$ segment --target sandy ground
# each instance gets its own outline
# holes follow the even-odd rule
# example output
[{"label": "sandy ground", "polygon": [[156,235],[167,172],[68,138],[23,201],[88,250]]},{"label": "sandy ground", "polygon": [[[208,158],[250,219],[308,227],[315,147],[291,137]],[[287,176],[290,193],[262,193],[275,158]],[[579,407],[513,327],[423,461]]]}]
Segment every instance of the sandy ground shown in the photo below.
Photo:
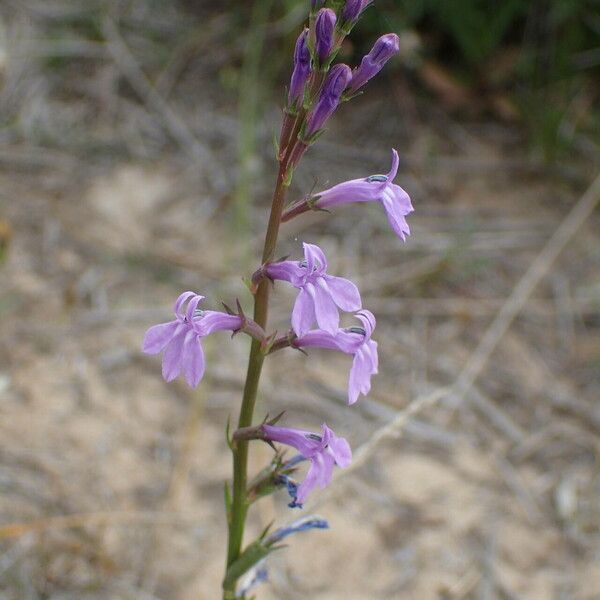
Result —
[{"label": "sandy ground", "polygon": [[[2,523],[14,526],[2,529],[0,582],[3,598],[216,598],[223,560],[222,484],[230,469],[223,431],[226,415],[235,413],[247,349],[245,339],[208,338],[209,374],[197,392],[160,380],[159,360],[139,354],[144,328],[169,316],[169,304],[182,288],[198,289],[217,307],[220,300],[249,299],[236,272],[248,245],[235,241],[221,217],[204,218],[193,188],[182,194],[178,167],[123,165],[86,180],[82,193],[44,189],[45,178],[3,173],[2,188],[14,201],[2,203],[3,217],[14,232],[2,269],[1,391]],[[592,262],[598,250],[590,222],[567,250],[501,344],[470,397],[459,405],[446,400],[409,423],[400,439],[385,443],[367,465],[337,483],[332,497],[317,510],[330,520],[331,529],[297,536],[284,551],[270,559],[271,583],[262,598],[599,598],[597,433],[595,317]],[[403,246],[387,230],[384,215],[374,207],[341,211],[324,223],[315,214],[283,231],[284,245],[297,252],[300,240],[318,241],[333,255],[331,271],[354,276],[378,318],[381,365],[372,395],[352,408],[342,406],[348,358],[325,353],[275,355],[267,369],[259,413],[287,410],[287,423],[315,428],[324,418],[358,447],[417,395],[452,380],[515,281],[567,211],[575,194],[532,177],[515,186],[513,176],[486,173],[469,177],[444,175],[448,186],[429,197],[416,191],[412,239]],[[260,502],[251,521],[254,532],[273,518],[291,519],[283,493]],[[292,294],[277,288],[273,321],[282,323]],[[269,457],[266,446],[252,455],[255,470]]]},{"label": "sandy ground", "polygon": [[[142,334],[152,324],[169,319],[171,302],[186,288],[205,294],[210,309],[238,298],[248,307],[251,299],[241,279],[254,271],[273,168],[268,125],[261,135],[249,236],[233,232],[231,209],[234,183],[227,172],[168,145],[146,157],[116,152],[109,157],[72,149],[46,150],[42,144],[6,143],[0,158],[0,600],[58,599],[189,600],[218,598],[224,558],[223,482],[230,477],[230,460],[223,432],[227,416],[237,414],[248,341],[219,334],[206,339],[207,375],[197,391],[160,379],[160,359],[140,354]],[[269,560],[270,583],[258,592],[259,599],[463,599],[600,600],[599,345],[598,215],[584,224],[533,293],[465,397],[445,397],[408,420],[397,438],[384,441],[365,464],[337,482],[313,510],[330,520],[330,530],[300,534]],[[291,195],[298,197],[316,186],[388,170],[390,147],[398,147],[403,158],[398,180],[413,196],[412,237],[403,245],[390,232],[383,211],[377,206],[349,206],[331,216],[311,213],[288,224],[282,231],[281,255],[299,253],[301,240],[320,243],[330,258],[330,272],[353,278],[361,288],[364,304],[377,315],[380,368],[370,396],[349,409],[344,405],[348,358],[324,352],[275,354],[266,366],[257,415],[286,410],[285,424],[315,429],[325,420],[358,449],[417,398],[455,380],[485,331],[531,263],[596,174],[590,166],[548,168],[530,158],[517,130],[493,123],[461,124],[433,108],[409,107],[402,88],[378,89],[340,117],[297,174]],[[202,141],[214,145],[213,163],[230,165],[236,118],[204,97],[196,112],[180,107]],[[274,518],[281,523],[304,513],[289,511],[284,492],[260,501],[252,511],[248,532],[256,533]],[[129,99],[119,106],[133,116],[122,135],[130,141],[170,130],[134,112]],[[284,286],[276,286],[271,323],[283,329],[293,296]],[[257,446],[250,457],[255,472],[271,456],[269,447]],[[102,127],[92,142],[106,143]]]}]

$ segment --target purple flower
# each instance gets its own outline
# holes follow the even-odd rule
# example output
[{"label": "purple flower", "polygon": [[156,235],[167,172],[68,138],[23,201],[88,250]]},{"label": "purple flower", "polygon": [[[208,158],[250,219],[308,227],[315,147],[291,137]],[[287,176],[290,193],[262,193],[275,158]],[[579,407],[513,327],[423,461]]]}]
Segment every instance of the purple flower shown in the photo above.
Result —
[{"label": "purple flower", "polygon": [[311,64],[310,51],[308,47],[308,29],[305,28],[298,38],[296,43],[294,55],[294,67],[291,79],[288,96],[288,102],[289,106],[297,106],[298,102],[301,102],[304,94],[304,88],[311,71]]},{"label": "purple flower", "polygon": [[389,33],[380,37],[375,43],[371,50],[362,60],[360,66],[353,71],[352,80],[349,86],[349,91],[353,93],[364,85],[380,71],[388,60],[399,51],[399,39],[397,35],[393,33]]},{"label": "purple flower", "polygon": [[[142,348],[143,352],[150,354],[158,354],[164,350],[162,365],[163,378],[167,381],[172,381],[183,371],[187,383],[192,387],[196,387],[202,378],[205,370],[205,359],[200,339],[205,336],[216,331],[223,330],[236,331],[242,327],[242,317],[215,311],[202,311],[198,309],[198,304],[205,298],[188,290],[179,296],[174,306],[175,320],[151,327],[145,334]],[[184,307],[187,302],[187,307],[184,312]]]},{"label": "purple flower", "polygon": [[370,3],[371,0],[347,0],[342,13],[342,19],[345,24],[353,24]]},{"label": "purple flower", "polygon": [[316,244],[303,243],[305,261],[285,261],[267,264],[264,271],[269,278],[288,281],[300,290],[295,302],[291,319],[294,332],[299,336],[306,334],[315,321],[320,328],[332,334],[337,333],[339,326],[339,316],[338,307],[342,310],[348,312],[354,312],[360,309],[362,305],[359,291],[354,283],[344,278],[332,276],[326,273],[327,261],[323,251]]},{"label": "purple flower", "polygon": [[361,310],[354,315],[361,321],[363,327],[352,327],[339,330],[334,334],[321,330],[313,330],[297,338],[292,345],[299,348],[310,347],[317,347],[341,351],[354,356],[349,376],[348,387],[348,403],[352,404],[357,401],[359,394],[367,395],[371,387],[371,376],[378,372],[378,360],[377,343],[371,337],[376,324],[375,316],[368,310]]},{"label": "purple flower", "polygon": [[318,12],[315,23],[316,45],[316,53],[320,64],[323,65],[329,56],[333,47],[333,37],[336,20],[336,14],[332,9],[324,8]]},{"label": "purple flower", "polygon": [[[389,223],[396,234],[404,241],[411,232],[405,217],[414,210],[409,196],[405,190],[392,182],[398,172],[399,160],[397,151],[392,149],[392,163],[390,171],[387,175],[375,175],[362,179],[357,179],[343,182],[314,195],[316,199],[313,203],[313,207],[325,209],[338,205],[356,202],[370,202],[377,201],[382,204],[386,212]],[[282,219],[286,221],[286,214]]]},{"label": "purple flower", "polygon": [[302,505],[312,490],[317,486],[324,488],[331,480],[334,464],[344,469],[350,464],[352,457],[350,446],[344,438],[337,437],[332,430],[323,423],[321,435],[306,431],[263,424],[261,428],[264,434],[264,440],[282,443],[295,448],[305,458],[309,460],[311,464],[306,477],[302,483],[298,486],[297,495],[294,501],[295,505]]},{"label": "purple flower", "polygon": [[304,134],[305,138],[314,135],[324,124],[333,113],[339,104],[343,93],[352,79],[352,73],[350,68],[344,64],[336,64],[330,70],[321,91],[320,96],[314,108],[307,118],[306,128]]}]

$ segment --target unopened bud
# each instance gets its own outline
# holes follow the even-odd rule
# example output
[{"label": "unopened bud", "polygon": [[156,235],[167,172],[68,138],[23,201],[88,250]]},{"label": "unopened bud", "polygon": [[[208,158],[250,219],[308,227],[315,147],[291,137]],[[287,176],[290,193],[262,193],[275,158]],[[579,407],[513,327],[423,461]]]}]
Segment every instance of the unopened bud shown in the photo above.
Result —
[{"label": "unopened bud", "polygon": [[375,43],[370,52],[363,58],[359,67],[355,69],[352,75],[352,80],[349,86],[350,91],[354,93],[378,73],[379,73],[387,61],[399,51],[399,39],[397,35],[393,33],[389,33],[380,37]]},{"label": "unopened bud", "polygon": [[336,64],[330,71],[324,84],[319,99],[310,115],[308,116],[306,128],[304,133],[305,139],[309,138],[319,130],[333,113],[339,104],[343,93],[349,84],[352,78],[352,71],[346,64]]},{"label": "unopened bud", "polygon": [[333,9],[320,9],[317,15],[315,24],[316,42],[316,53],[320,64],[323,65],[327,60],[333,47],[333,37],[336,21],[336,15]]}]

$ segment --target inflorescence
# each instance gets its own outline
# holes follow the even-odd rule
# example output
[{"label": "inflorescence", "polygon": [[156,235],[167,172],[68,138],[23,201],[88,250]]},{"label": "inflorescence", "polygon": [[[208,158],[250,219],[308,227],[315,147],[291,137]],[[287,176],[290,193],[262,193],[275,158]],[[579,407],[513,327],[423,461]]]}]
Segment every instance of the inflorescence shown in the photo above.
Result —
[{"label": "inflorescence", "polygon": [[[238,301],[236,310],[215,311],[198,308],[204,297],[190,291],[181,294],[174,305],[175,320],[150,327],[144,338],[143,351],[150,354],[162,353],[162,375],[168,382],[182,374],[189,385],[196,388],[206,372],[202,338],[219,330],[250,335],[263,358],[285,348],[299,349],[320,348],[341,352],[353,357],[348,379],[347,398],[350,405],[371,390],[371,378],[378,370],[377,342],[372,339],[376,324],[374,315],[363,307],[359,290],[351,280],[329,274],[327,258],[319,245],[303,243],[304,256],[298,260],[271,260],[279,225],[311,210],[329,211],[336,206],[351,203],[377,202],[382,205],[393,231],[403,241],[410,232],[406,217],[413,209],[409,195],[394,182],[400,161],[396,150],[392,150],[392,166],[387,175],[374,175],[343,182],[279,208],[274,237],[267,234],[264,263],[252,275],[250,286],[257,302],[265,303],[263,318],[248,319]],[[273,205],[283,196],[302,157],[323,132],[328,121],[342,103],[352,100],[399,50],[399,38],[394,32],[381,36],[355,69],[341,63],[333,64],[343,41],[372,1],[368,0],[311,0],[308,23],[297,39],[277,155],[282,185],[278,185]],[[334,466],[347,467],[352,461],[351,446],[324,423],[319,433],[275,425],[278,417],[253,427],[251,417],[228,438],[234,457],[239,445],[256,439],[268,443],[276,450],[273,460],[245,487],[245,470],[242,504],[226,496],[231,541],[232,528],[241,525],[241,539],[247,506],[259,498],[284,487],[292,498],[289,506],[301,509],[314,487],[324,487],[331,481]],[[250,589],[267,578],[264,558],[288,535],[313,528],[327,528],[327,522],[319,517],[306,517],[270,534],[266,531],[240,554],[231,550],[224,585],[224,598],[245,597]],[[265,332],[267,295],[257,293],[264,284],[272,285],[277,281],[286,282],[298,290],[290,316],[288,331],[280,337]],[[340,327],[340,312],[352,314],[360,323],[356,326]],[[309,462],[307,475],[299,483],[293,475],[303,461]],[[283,453],[275,444],[293,448],[300,454],[289,460],[284,460]],[[231,514],[236,510],[244,510],[242,516]],[[256,376],[256,389],[260,373],[260,364]]]}]

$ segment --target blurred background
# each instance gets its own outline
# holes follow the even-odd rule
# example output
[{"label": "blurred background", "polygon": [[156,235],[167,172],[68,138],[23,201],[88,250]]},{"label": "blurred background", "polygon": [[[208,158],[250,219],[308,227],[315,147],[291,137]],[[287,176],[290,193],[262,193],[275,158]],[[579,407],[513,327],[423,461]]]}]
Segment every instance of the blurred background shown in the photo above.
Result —
[{"label": "blurred background", "polygon": [[[247,354],[246,340],[212,336],[204,344],[210,366],[198,391],[161,381],[159,359],[139,353],[144,330],[170,318],[172,301],[186,288],[204,294],[211,309],[239,298],[247,308],[252,302],[241,278],[255,270],[275,174],[274,147],[295,39],[306,17],[308,1],[108,0],[0,0],[0,599],[217,599],[224,559],[223,481],[231,476],[223,428],[228,415],[236,415]],[[330,271],[357,281],[365,305],[377,315],[380,368],[370,396],[349,409],[344,404],[349,357],[323,352],[277,354],[266,366],[258,413],[288,411],[286,424],[316,429],[324,419],[357,449],[417,399],[455,381],[485,332],[532,263],[596,177],[599,165],[600,6],[597,0],[376,0],[343,48],[340,59],[355,65],[380,33],[400,34],[402,52],[360,96],[340,109],[295,176],[289,199],[346,179],[388,171],[392,146],[402,155],[398,181],[413,197],[412,237],[402,245],[377,206],[347,206],[328,216],[309,214],[283,227],[279,254],[299,254],[302,240],[320,244],[330,257]],[[336,482],[318,508],[332,529],[301,534],[270,560],[270,583],[258,593],[264,599],[600,599],[600,343],[599,219],[593,213],[548,269],[466,394],[445,397],[415,413],[396,438],[385,440],[360,468]],[[249,533],[291,517],[283,492],[260,502],[252,514]],[[278,285],[270,322],[283,329],[294,294]],[[257,447],[251,456],[254,471],[269,460],[271,449]]]}]

